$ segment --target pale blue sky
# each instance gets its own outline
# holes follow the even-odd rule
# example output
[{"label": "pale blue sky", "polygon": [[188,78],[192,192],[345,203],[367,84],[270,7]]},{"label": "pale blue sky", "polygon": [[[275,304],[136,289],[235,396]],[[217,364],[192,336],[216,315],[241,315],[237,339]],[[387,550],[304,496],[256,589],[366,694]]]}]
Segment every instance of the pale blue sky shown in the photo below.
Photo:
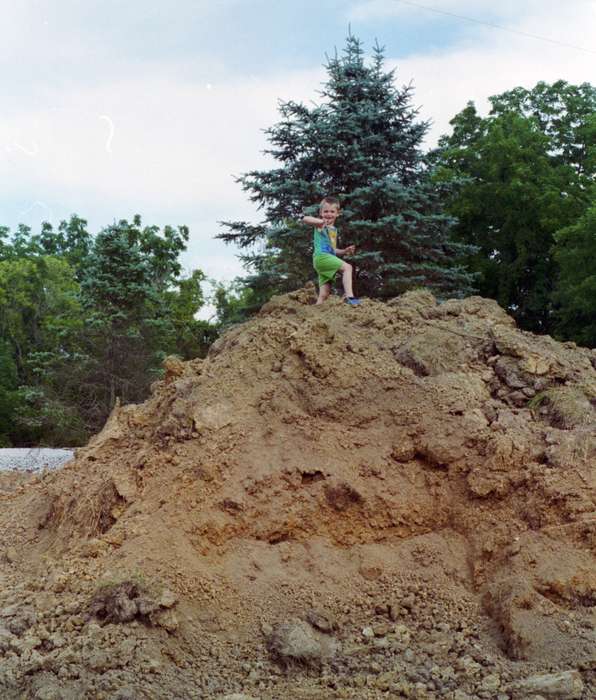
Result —
[{"label": "pale blue sky", "polygon": [[[277,99],[315,100],[323,77],[325,54],[342,48],[349,26],[369,50],[376,38],[386,48],[387,68],[396,67],[398,83],[413,82],[422,117],[434,120],[429,143],[448,130],[448,122],[471,98],[484,110],[488,96],[520,84],[530,87],[540,80],[591,81],[596,73],[596,53],[581,52],[435,13],[397,0],[172,0],[118,0],[23,0],[19,2],[0,0],[0,178],[0,225],[16,226],[20,221],[37,229],[43,219],[56,223],[74,212],[88,219],[92,232],[116,219],[141,214],[146,224],[189,224],[192,238],[184,260],[186,268],[201,267],[214,277],[229,279],[240,271],[233,250],[214,240],[220,219],[259,218],[232,176],[266,164],[261,152],[266,145],[262,130],[276,121]],[[549,1],[424,0],[418,4],[596,50],[596,4],[593,0]]]}]

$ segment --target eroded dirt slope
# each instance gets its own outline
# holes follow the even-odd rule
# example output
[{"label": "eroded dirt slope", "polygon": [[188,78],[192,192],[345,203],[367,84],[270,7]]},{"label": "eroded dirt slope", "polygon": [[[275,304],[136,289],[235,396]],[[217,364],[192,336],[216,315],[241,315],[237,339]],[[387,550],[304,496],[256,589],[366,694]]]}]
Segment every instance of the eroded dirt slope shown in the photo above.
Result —
[{"label": "eroded dirt slope", "polygon": [[252,698],[452,698],[593,697],[595,650],[594,466],[596,462],[596,352],[519,331],[495,302],[477,297],[438,304],[428,292],[409,293],[387,303],[369,301],[354,309],[335,300],[315,308],[311,288],[272,300],[253,321],[228,331],[204,361],[166,362],[166,376],[143,405],[116,408],[103,431],[64,468],[0,490],[0,688],[5,698],[217,698],[238,692]]}]

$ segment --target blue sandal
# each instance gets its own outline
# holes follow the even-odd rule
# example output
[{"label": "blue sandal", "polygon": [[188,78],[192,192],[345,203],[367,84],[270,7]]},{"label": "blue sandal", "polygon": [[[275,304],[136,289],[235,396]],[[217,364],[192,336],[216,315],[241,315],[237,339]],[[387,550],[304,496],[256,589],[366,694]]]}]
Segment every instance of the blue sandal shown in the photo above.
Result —
[{"label": "blue sandal", "polygon": [[357,306],[361,304],[360,299],[359,299],[355,297],[345,297],[344,302],[352,306]]}]

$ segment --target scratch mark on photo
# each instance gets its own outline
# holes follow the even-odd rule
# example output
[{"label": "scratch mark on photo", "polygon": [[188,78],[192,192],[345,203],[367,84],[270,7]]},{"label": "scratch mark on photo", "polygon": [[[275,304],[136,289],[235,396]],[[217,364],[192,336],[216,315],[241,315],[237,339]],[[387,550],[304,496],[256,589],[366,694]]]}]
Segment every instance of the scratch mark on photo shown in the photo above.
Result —
[{"label": "scratch mark on photo", "polygon": [[112,153],[111,143],[114,133],[114,125],[112,119],[107,115],[100,115],[99,118],[100,119],[106,120],[110,129],[109,134],[106,141],[105,147],[107,152]]}]

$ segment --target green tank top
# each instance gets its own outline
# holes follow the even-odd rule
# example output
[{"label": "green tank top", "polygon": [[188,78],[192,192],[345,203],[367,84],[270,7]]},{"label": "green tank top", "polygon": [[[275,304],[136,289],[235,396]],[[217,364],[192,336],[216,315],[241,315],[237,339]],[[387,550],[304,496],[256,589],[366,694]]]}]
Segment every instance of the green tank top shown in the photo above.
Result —
[{"label": "green tank top", "polygon": [[335,249],[337,246],[337,229],[333,226],[325,226],[322,228],[314,228],[313,251],[313,256],[324,253],[328,254],[335,255]]}]

